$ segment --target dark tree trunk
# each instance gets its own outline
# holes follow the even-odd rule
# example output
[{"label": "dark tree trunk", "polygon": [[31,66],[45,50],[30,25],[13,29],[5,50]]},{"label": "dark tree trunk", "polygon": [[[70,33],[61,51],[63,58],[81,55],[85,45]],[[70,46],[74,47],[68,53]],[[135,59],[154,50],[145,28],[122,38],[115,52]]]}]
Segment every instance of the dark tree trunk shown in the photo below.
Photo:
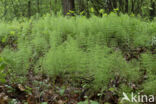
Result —
[{"label": "dark tree trunk", "polygon": [[114,9],[117,8],[117,0],[113,0],[113,7]]},{"label": "dark tree trunk", "polygon": [[156,3],[152,0],[151,1],[151,5],[152,9],[150,11],[150,15],[152,19],[156,14]]},{"label": "dark tree trunk", "polygon": [[143,16],[142,13],[142,9],[141,9],[143,5],[143,0],[141,0],[139,10],[140,15]]},{"label": "dark tree trunk", "polygon": [[123,12],[123,8],[124,4],[122,0],[119,0],[119,8],[120,12]]},{"label": "dark tree trunk", "polygon": [[87,10],[86,8],[87,17],[91,16],[90,15],[89,12],[89,8],[88,1],[90,0],[86,0],[86,6]]},{"label": "dark tree trunk", "polygon": [[131,10],[133,14],[134,12],[134,7],[135,3],[134,5],[135,1],[133,0],[132,1],[132,10]]},{"label": "dark tree trunk", "polygon": [[49,0],[49,4],[50,8],[49,12],[51,13],[52,9],[52,2],[53,1]]},{"label": "dark tree trunk", "polygon": [[30,19],[31,15],[31,0],[29,0],[28,3],[28,16]]},{"label": "dark tree trunk", "polygon": [[84,0],[79,0],[79,11],[81,12],[85,10],[85,7]]},{"label": "dark tree trunk", "polygon": [[74,11],[75,7],[74,0],[62,0],[63,10],[64,15],[65,15],[70,11],[68,10]]},{"label": "dark tree trunk", "polygon": [[128,13],[128,7],[129,9],[128,4],[129,0],[126,0],[125,3],[125,13]]},{"label": "dark tree trunk", "polygon": [[105,3],[107,4],[106,11],[108,13],[110,13],[113,9],[113,5],[111,4],[113,4],[111,0],[109,0]]},{"label": "dark tree trunk", "polygon": [[[53,13],[57,14],[57,10],[55,6],[55,12]],[[55,5],[57,5],[57,0],[55,0]]]}]

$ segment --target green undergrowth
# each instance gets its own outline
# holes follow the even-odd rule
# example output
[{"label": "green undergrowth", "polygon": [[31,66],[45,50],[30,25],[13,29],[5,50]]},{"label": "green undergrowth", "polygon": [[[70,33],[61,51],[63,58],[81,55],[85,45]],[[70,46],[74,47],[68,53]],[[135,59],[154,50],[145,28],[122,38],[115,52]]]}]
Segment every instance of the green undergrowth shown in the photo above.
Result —
[{"label": "green undergrowth", "polygon": [[[114,91],[116,88],[119,91],[130,91],[134,90],[130,84],[136,84],[138,90],[143,91],[149,94],[156,94],[155,80],[156,70],[156,60],[154,52],[155,50],[155,44],[152,44],[153,40],[156,35],[156,22],[154,21],[148,22],[132,17],[125,15],[118,16],[114,14],[110,14],[110,15],[102,17],[102,18],[94,16],[90,18],[83,17],[67,17],[59,16],[57,17],[48,15],[37,20],[32,19],[30,20],[18,21],[14,21],[9,23],[1,21],[0,24],[0,51],[1,57],[4,57],[7,61],[7,67],[3,70],[9,70],[10,74],[10,83],[24,83],[25,77],[29,74],[29,70],[32,70],[36,73],[42,73],[47,75],[54,79],[58,78],[58,76],[67,81],[66,74],[79,78],[79,76],[92,79],[89,83],[83,84],[95,91],[100,92],[109,90]],[[128,61],[125,54],[129,55],[130,59]],[[137,51],[140,49],[144,49],[144,51]],[[146,79],[142,77],[147,77]],[[136,56],[137,58],[132,57]],[[141,84],[137,83],[141,82]]]}]

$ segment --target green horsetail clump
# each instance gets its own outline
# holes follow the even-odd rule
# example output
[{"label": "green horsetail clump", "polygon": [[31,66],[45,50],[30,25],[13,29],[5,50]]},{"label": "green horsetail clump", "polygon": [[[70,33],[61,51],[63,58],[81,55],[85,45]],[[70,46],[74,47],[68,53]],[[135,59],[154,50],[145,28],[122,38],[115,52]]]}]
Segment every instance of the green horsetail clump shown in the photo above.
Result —
[{"label": "green horsetail clump", "polygon": [[[131,17],[127,15],[118,16],[114,14],[110,14],[101,18],[94,16],[87,18],[83,16],[68,17],[58,16],[50,16],[48,15],[36,20],[34,19],[20,21],[16,20],[8,23],[0,20],[0,53],[1,57],[5,58],[6,64],[7,65],[3,70],[8,70],[11,74],[12,79],[16,79],[14,83],[19,83],[19,78],[23,78],[25,81],[26,76],[28,75],[30,70],[36,73],[40,73],[45,74],[53,79],[60,77],[67,81],[66,76],[67,74],[71,75],[73,79],[79,78],[80,76],[84,78],[90,78],[91,80],[87,86],[92,89],[96,91],[106,91],[115,87],[120,90],[117,91],[132,90],[131,84],[136,84],[140,82],[137,86],[138,90],[143,91],[149,94],[156,94],[155,82],[156,68],[155,47],[152,43],[153,38],[156,36],[156,22],[154,21],[149,22],[139,19],[135,17]],[[117,83],[113,82],[117,79]]]}]

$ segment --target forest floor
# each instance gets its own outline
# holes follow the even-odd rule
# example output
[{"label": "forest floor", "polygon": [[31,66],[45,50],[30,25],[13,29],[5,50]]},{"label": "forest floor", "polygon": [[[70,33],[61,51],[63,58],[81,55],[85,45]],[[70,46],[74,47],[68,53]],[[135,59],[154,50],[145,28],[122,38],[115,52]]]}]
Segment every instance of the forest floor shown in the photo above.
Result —
[{"label": "forest floor", "polygon": [[[28,81],[24,83],[26,84],[0,84],[0,104],[78,104],[76,103],[83,104],[99,104],[97,103],[91,103],[91,101],[97,101],[101,100],[101,104],[108,102],[108,104],[119,104],[119,97],[114,91],[108,90],[110,91],[105,91],[103,96],[102,97],[98,96],[98,92],[90,91],[89,93],[89,88],[82,87],[87,83],[89,83],[93,80],[89,77],[85,79],[83,77],[79,76],[76,80],[71,77],[71,75],[65,75],[66,79],[62,78],[59,76],[57,76],[55,81],[51,78],[46,75],[41,74],[37,74],[30,70],[27,76]],[[131,53],[125,54],[125,58],[128,62],[129,61],[135,58],[138,58],[141,53],[146,51],[146,49],[138,49]],[[116,80],[112,81],[113,84],[117,84],[119,83],[119,79],[117,78]],[[135,90],[135,88],[136,90],[138,85],[133,84],[131,87]],[[142,80],[140,80],[140,84],[144,79],[146,77],[146,73],[145,73]],[[81,101],[89,101],[84,103]],[[9,82],[9,77],[7,78],[8,82]],[[150,50],[153,52],[154,54],[154,50]],[[135,54],[134,56],[134,53],[138,53],[137,55]],[[90,93],[90,92],[94,92],[95,93]],[[83,103],[79,103],[80,102],[81,102]]]}]

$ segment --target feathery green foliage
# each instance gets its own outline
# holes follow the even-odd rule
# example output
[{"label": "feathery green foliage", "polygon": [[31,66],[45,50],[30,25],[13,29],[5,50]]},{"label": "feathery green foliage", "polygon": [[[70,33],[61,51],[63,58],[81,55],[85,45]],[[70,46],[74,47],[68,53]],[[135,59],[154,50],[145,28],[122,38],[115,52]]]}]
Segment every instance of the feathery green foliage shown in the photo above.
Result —
[{"label": "feathery green foliage", "polygon": [[[90,87],[98,91],[101,89],[108,90],[109,88],[114,86],[110,84],[112,80],[116,80],[116,76],[123,80],[121,80],[121,83],[126,84],[124,81],[125,79],[128,83],[136,83],[140,80],[142,73],[140,70],[143,68],[148,72],[149,82],[147,83],[153,83],[154,80],[152,79],[155,74],[155,69],[156,67],[154,55],[146,53],[142,54],[140,58],[129,61],[126,60],[125,53],[132,53],[131,57],[140,53],[132,52],[140,48],[144,48],[149,51],[155,47],[151,44],[153,36],[155,38],[156,30],[155,32],[156,23],[155,21],[151,22],[146,22],[140,19],[126,15],[117,16],[117,15],[113,13],[107,16],[103,16],[102,18],[94,16],[88,19],[82,16],[73,17],[51,16],[48,15],[36,20],[31,19],[30,21],[24,20],[24,22],[20,22],[16,21],[9,23],[1,22],[0,29],[1,30],[0,34],[1,40],[0,44],[3,44],[3,39],[5,36],[7,41],[12,34],[14,38],[15,36],[15,41],[12,43],[16,46],[9,46],[5,40],[6,45],[1,54],[3,58],[4,56],[8,61],[8,65],[9,69],[16,75],[21,76],[26,76],[29,70],[33,70],[37,72],[42,72],[54,78],[54,80],[58,76],[64,77],[68,73],[76,75],[77,74],[84,75],[83,77],[91,76],[94,79],[91,83]],[[149,89],[149,87],[145,87],[145,90]]]}]

